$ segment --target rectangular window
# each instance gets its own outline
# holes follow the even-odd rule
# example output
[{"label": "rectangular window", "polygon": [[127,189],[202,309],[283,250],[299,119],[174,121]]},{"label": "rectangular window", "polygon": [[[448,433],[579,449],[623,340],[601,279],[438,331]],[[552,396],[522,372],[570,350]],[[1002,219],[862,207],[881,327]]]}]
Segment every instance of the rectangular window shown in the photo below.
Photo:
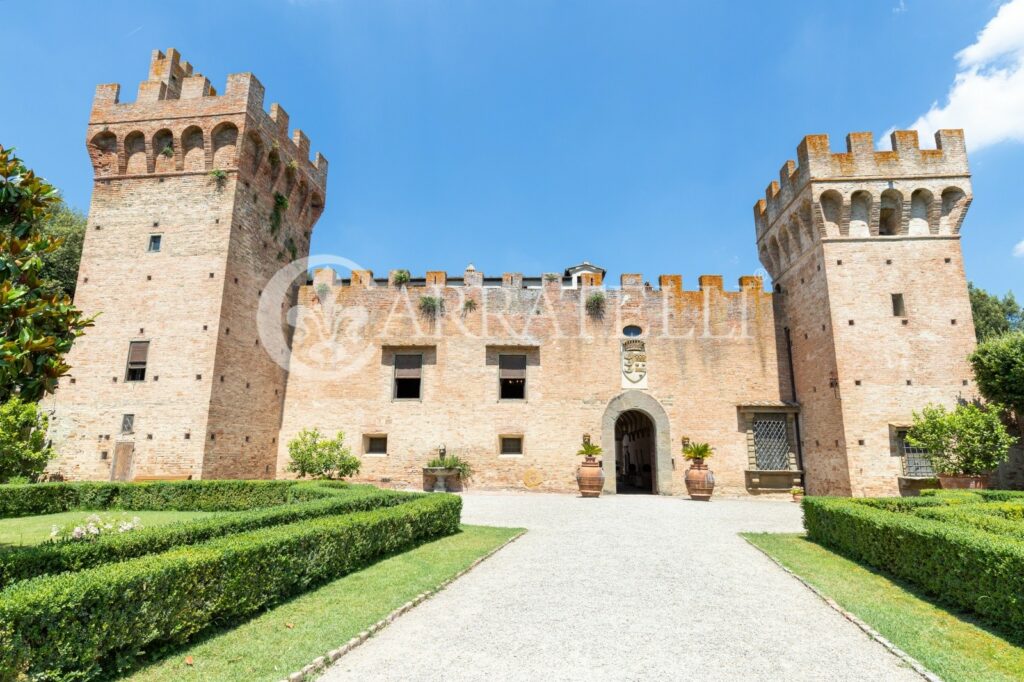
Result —
[{"label": "rectangular window", "polygon": [[525,400],[526,362],[526,355],[501,354],[499,358],[499,387],[501,400]]},{"label": "rectangular window", "polygon": [[902,459],[904,475],[910,477],[936,477],[926,450],[912,446],[906,441],[907,430],[897,430],[896,439],[898,450],[898,454]]},{"label": "rectangular window", "polygon": [[422,354],[396,354],[394,358],[395,369],[394,380],[394,399],[399,400],[417,400],[421,398]]},{"label": "rectangular window", "polygon": [[125,381],[143,381],[145,380],[149,341],[134,341],[130,343]]},{"label": "rectangular window", "polygon": [[753,424],[754,444],[757,469],[762,470],[786,470],[790,468],[790,447],[787,429],[787,420],[785,415],[763,414],[754,414]]},{"label": "rectangular window", "polygon": [[134,414],[124,414],[122,417],[121,434],[130,434],[134,433]]},{"label": "rectangular window", "polygon": [[158,252],[161,250],[162,236],[160,235],[150,235],[149,239],[148,250],[150,252]]},{"label": "rectangular window", "polygon": [[387,454],[387,438],[386,434],[381,436],[368,436],[365,450],[366,454],[379,455],[383,455]]},{"label": "rectangular window", "polygon": [[500,436],[500,455],[523,455],[523,440],[522,436]]},{"label": "rectangular window", "polygon": [[906,317],[906,311],[903,293],[893,293],[891,296],[893,316],[900,317]]}]

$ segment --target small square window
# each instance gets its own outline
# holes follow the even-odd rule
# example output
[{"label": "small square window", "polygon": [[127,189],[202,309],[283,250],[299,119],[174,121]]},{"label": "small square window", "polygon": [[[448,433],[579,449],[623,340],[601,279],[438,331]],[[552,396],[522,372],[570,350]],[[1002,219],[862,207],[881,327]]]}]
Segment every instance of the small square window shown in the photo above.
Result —
[{"label": "small square window", "polygon": [[523,455],[523,437],[518,435],[514,436],[500,436],[500,455]]},{"label": "small square window", "polygon": [[367,436],[365,450],[366,454],[375,455],[387,455],[387,435],[377,435],[375,436]]},{"label": "small square window", "polygon": [[158,252],[161,250],[162,240],[162,235],[155,234],[149,236],[148,252]]},{"label": "small square window", "polygon": [[124,414],[122,417],[121,434],[132,434],[134,431],[134,414]]}]

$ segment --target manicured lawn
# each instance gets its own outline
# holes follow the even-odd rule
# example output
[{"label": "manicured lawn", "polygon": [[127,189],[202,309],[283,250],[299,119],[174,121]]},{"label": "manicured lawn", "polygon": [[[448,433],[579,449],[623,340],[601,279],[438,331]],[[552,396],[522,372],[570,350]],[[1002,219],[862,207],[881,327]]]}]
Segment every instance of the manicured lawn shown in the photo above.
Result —
[{"label": "manicured lawn", "polygon": [[930,670],[949,682],[960,680],[1019,680],[1024,678],[1024,650],[965,615],[952,612],[927,600],[904,586],[834,553],[798,534],[748,533],[743,536],[868,624]]},{"label": "manicured lawn", "polygon": [[36,516],[0,519],[0,551],[7,547],[38,544],[50,539],[51,530],[54,525],[66,527],[69,531],[77,525],[84,525],[86,518],[95,513],[105,520],[109,519],[115,524],[122,520],[130,520],[136,517],[140,518],[143,527],[156,526],[210,516],[218,512],[143,511],[111,511],[98,512],[78,511]]},{"label": "manicured lawn", "polygon": [[523,531],[519,529],[473,526],[463,526],[460,533],[431,542],[404,553],[383,560],[365,569],[346,576],[276,607],[234,628],[210,636],[136,672],[128,678],[136,681],[201,680],[205,682],[262,680],[277,681],[345,642],[425,590],[437,587],[442,582],[465,568],[475,560]]}]

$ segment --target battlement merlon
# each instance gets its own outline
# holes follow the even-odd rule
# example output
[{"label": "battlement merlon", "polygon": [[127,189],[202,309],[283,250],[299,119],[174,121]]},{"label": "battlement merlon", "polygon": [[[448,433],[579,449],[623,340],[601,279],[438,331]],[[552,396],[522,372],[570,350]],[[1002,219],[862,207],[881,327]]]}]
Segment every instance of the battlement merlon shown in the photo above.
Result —
[{"label": "battlement merlon", "polygon": [[759,234],[770,225],[792,199],[807,183],[815,181],[840,181],[882,179],[896,179],[902,177],[966,177],[970,175],[963,131],[959,129],[943,129],[935,133],[936,149],[920,149],[917,130],[894,131],[890,136],[892,151],[876,151],[872,132],[850,133],[846,138],[847,152],[832,152],[828,135],[807,135],[797,147],[797,163],[789,159],[780,169],[778,181],[772,181],[765,190],[765,199],[755,202],[754,211]]},{"label": "battlement merlon", "polygon": [[[135,102],[120,101],[120,83],[101,84],[96,87],[89,123],[89,137],[108,127],[121,127],[146,129],[142,122],[166,119],[212,119],[207,134],[222,119],[248,114],[260,128],[277,130],[277,144],[291,152],[286,156],[304,159],[316,184],[325,191],[328,160],[318,152],[310,159],[310,139],[300,130],[289,132],[289,116],[277,103],[271,104],[269,111],[264,110],[265,88],[252,73],[229,73],[223,94],[219,94],[204,76],[196,72],[191,64],[182,60],[179,52],[171,47],[166,53],[156,50],[152,54],[148,79],[140,84]],[[197,121],[201,127],[207,128],[206,124]]]}]

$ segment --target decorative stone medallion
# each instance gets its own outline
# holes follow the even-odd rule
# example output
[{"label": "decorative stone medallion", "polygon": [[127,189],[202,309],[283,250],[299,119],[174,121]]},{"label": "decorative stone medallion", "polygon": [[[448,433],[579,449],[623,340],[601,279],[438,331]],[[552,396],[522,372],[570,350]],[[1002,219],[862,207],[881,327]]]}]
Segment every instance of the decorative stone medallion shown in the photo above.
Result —
[{"label": "decorative stone medallion", "polygon": [[527,470],[523,473],[522,478],[523,484],[530,489],[536,489],[542,482],[542,476],[538,470],[532,468]]}]

